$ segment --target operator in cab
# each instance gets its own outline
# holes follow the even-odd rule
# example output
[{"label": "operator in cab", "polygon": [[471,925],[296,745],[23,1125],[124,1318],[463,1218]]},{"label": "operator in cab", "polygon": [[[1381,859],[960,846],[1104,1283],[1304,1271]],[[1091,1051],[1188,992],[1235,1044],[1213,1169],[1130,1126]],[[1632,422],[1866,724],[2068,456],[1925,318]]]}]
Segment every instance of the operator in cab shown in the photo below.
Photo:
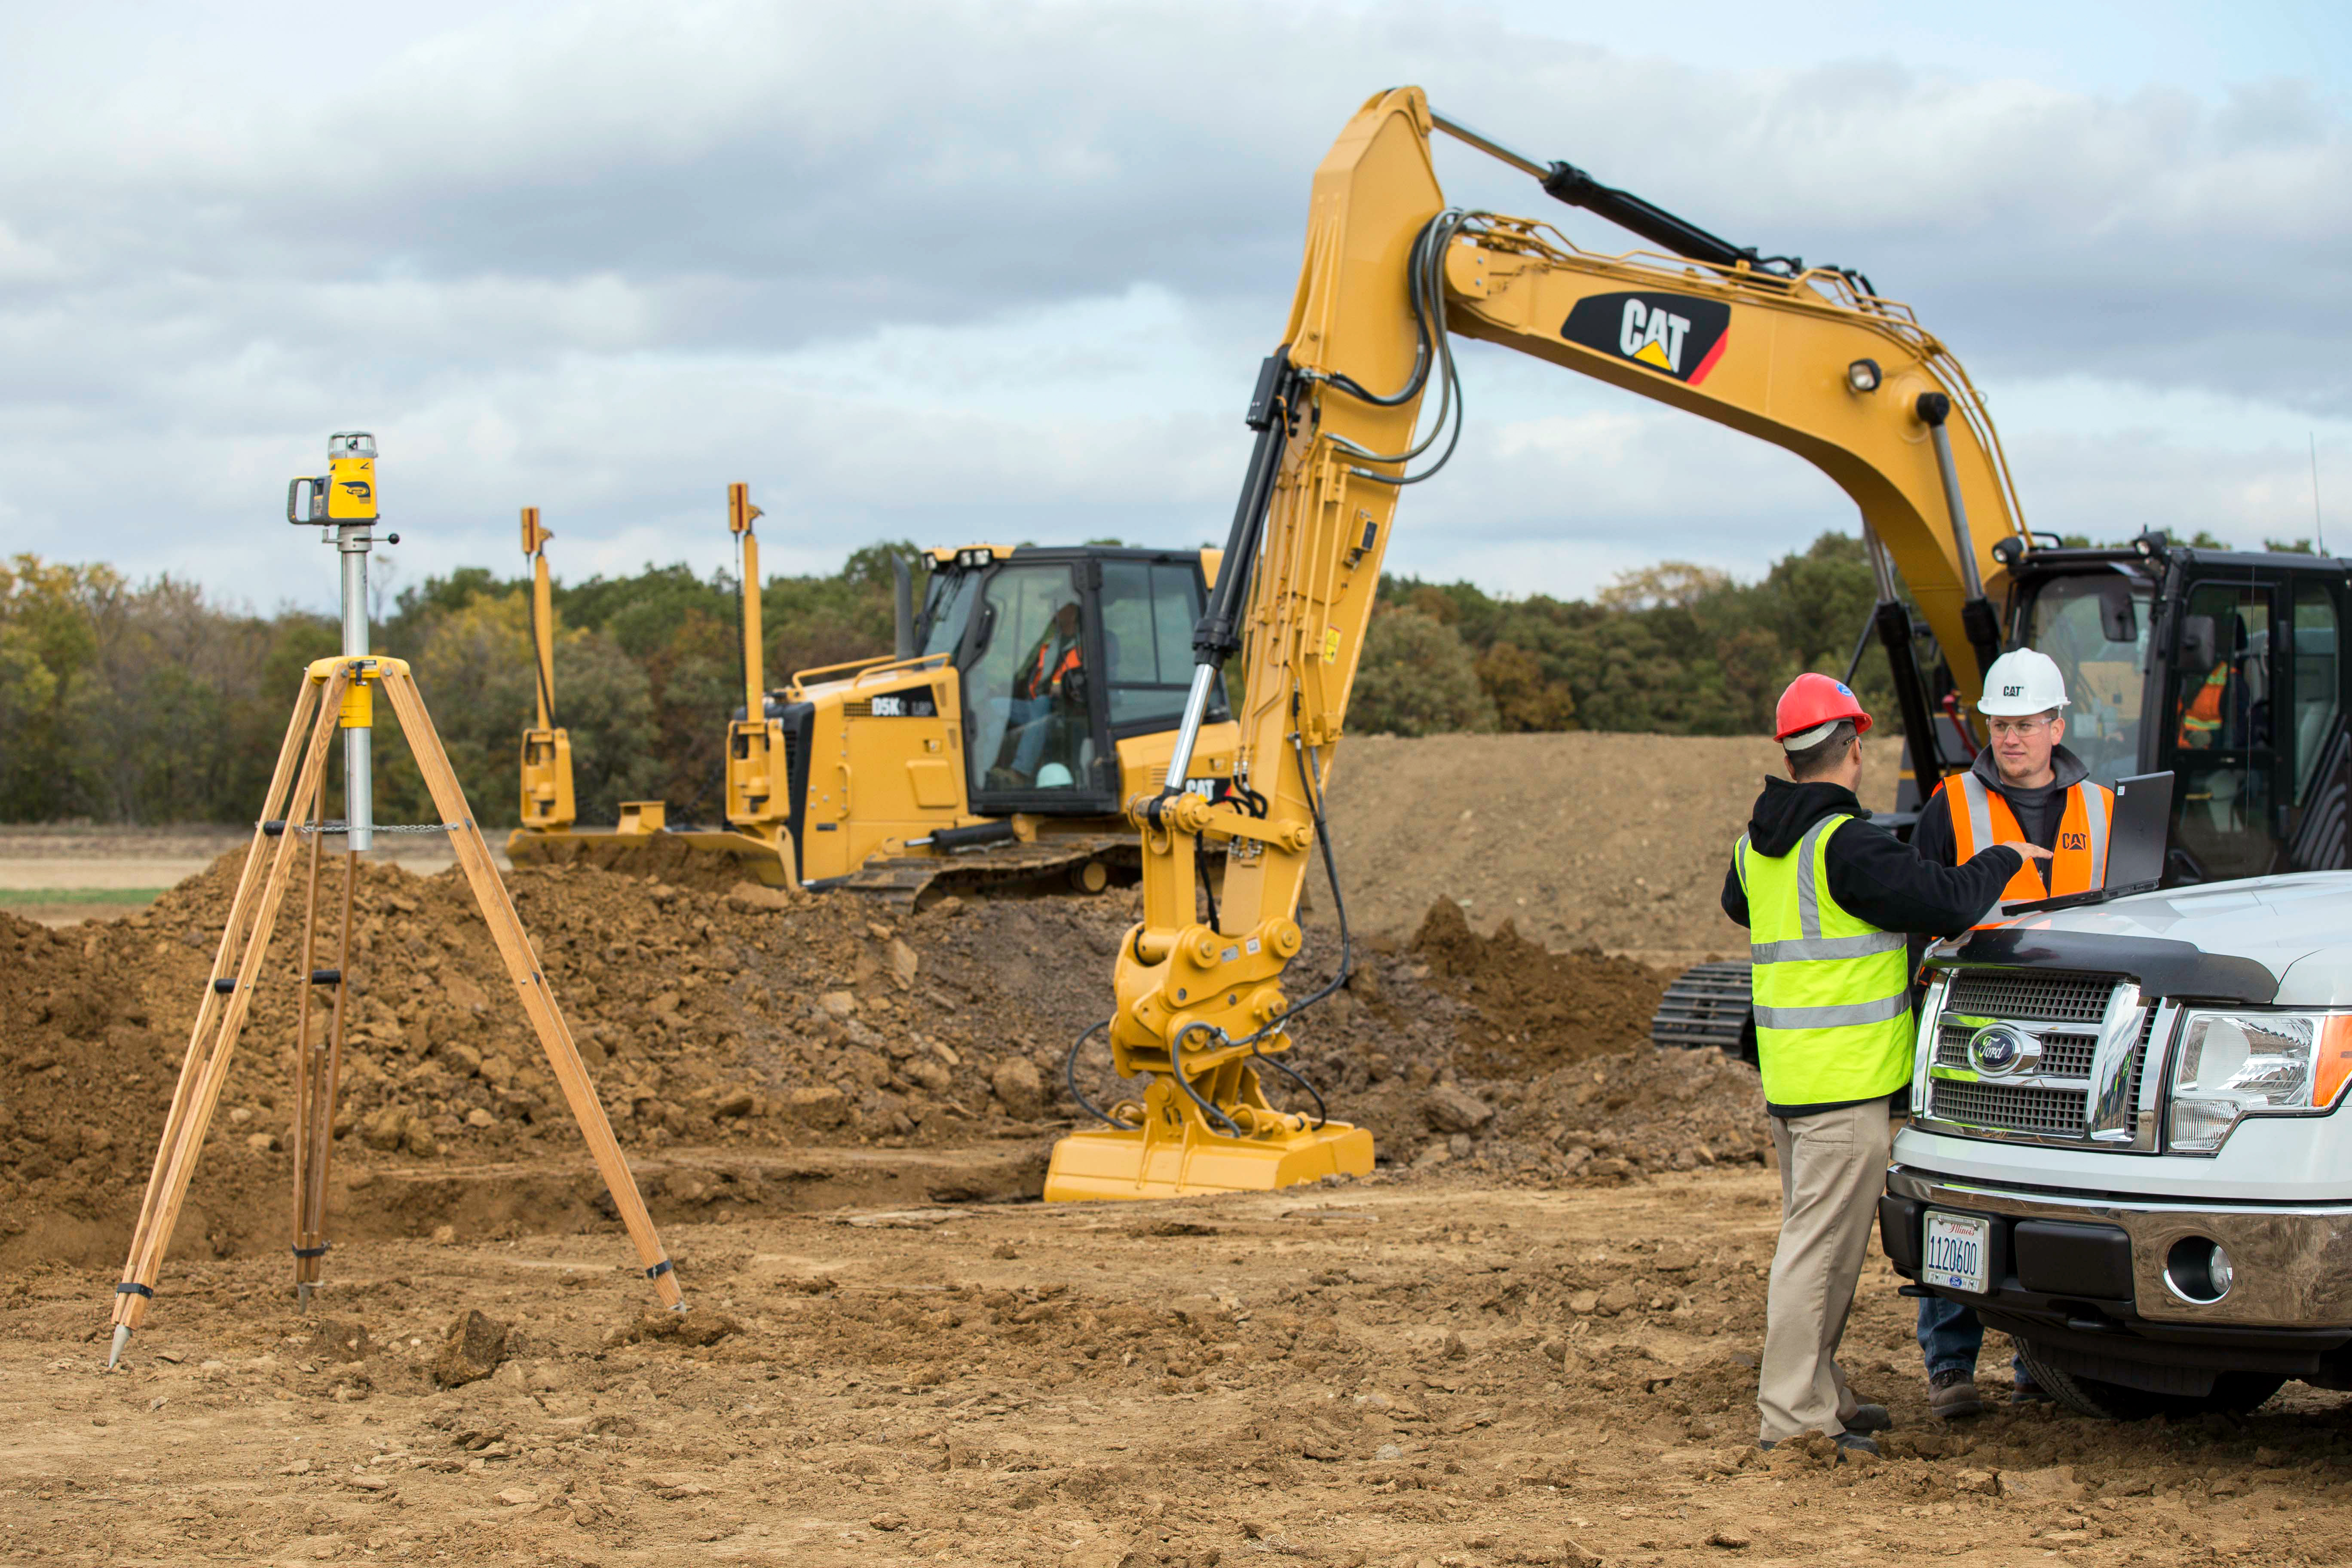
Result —
[{"label": "operator in cab", "polygon": [[1082,684],[1070,679],[1083,668],[1081,611],[1076,602],[1064,602],[1025,656],[1016,675],[1013,698],[1011,727],[1019,734],[1012,766],[1020,787],[1031,787],[1037,780],[1051,726],[1047,721],[1059,705],[1066,707]]},{"label": "operator in cab", "polygon": [[[1987,672],[1979,708],[1990,740],[1966,773],[1941,782],[1923,808],[1911,844],[1923,859],[1944,868],[1962,863],[1988,843],[2022,839],[2050,853],[2044,865],[2025,864],[1976,924],[1999,924],[2009,904],[2095,890],[2104,885],[2113,795],[2089,778],[2084,764],[2063,745],[2067,699],[2063,673],[2053,658],[2032,649],[2015,649],[1998,658]],[[1932,1414],[1945,1420],[1978,1415],[1983,1406],[1974,1380],[1984,1331],[1972,1308],[1940,1298],[1921,1298],[1916,1331],[1922,1350]],[[2019,1405],[2048,1398],[2019,1361],[2013,1360],[2011,1402]]]},{"label": "operator in cab", "polygon": [[1749,931],[1759,1064],[1783,1188],[1783,1216],[1768,1286],[1768,1319],[1758,1394],[1761,1448],[1816,1429],[1845,1450],[1878,1451],[1868,1433],[1892,1426],[1885,1406],[1858,1401],[1835,1359],[1865,1256],[1890,1152],[1893,1099],[1910,1080],[1915,1035],[1906,936],[1949,936],[1967,930],[2038,850],[2019,843],[1990,845],[1960,868],[1930,864],[1871,820],[1854,794],[1862,774],[1861,737],[1872,725],[1849,687],[1823,674],[1804,674],[1781,695],[1775,721],[1790,778],[1769,778],[1734,851],[1721,898],[1726,915]]}]

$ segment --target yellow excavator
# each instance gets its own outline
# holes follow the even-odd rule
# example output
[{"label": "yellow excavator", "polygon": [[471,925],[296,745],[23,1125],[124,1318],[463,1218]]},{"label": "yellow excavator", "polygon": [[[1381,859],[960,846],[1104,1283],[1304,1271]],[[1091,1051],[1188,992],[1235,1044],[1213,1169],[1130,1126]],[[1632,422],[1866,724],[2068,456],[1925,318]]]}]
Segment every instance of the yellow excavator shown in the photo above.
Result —
[{"label": "yellow excavator", "polygon": [[[1464,419],[1452,333],[1495,342],[1757,437],[1811,460],[1857,503],[1878,594],[1873,624],[1894,668],[1909,765],[1906,806],[1973,752],[1965,716],[2004,639],[2051,652],[2086,700],[2071,714],[2069,739],[2100,778],[2175,767],[2189,805],[2175,822],[2173,876],[2181,880],[2346,862],[2347,776],[2352,769],[2336,627],[2346,611],[2346,563],[2307,556],[2213,554],[2147,533],[2124,549],[2072,549],[2027,530],[1984,402],[1947,348],[1861,273],[1738,247],[1564,163],[1535,161],[1432,110],[1421,89],[1402,87],[1367,100],[1314,174],[1304,263],[1280,346],[1264,362],[1245,419],[1256,436],[1215,589],[1192,641],[1196,668],[1169,773],[1181,777],[1236,653],[1246,673],[1234,788],[1219,799],[1161,789],[1129,800],[1141,839],[1144,911],[1117,957],[1115,1012],[1069,1048],[1071,1092],[1106,1125],[1057,1143],[1045,1189],[1047,1199],[1134,1198],[1279,1185],[1371,1168],[1368,1131],[1271,1104],[1260,1069],[1284,1072],[1293,1019],[1344,982],[1350,958],[1344,907],[1323,808],[1400,493],[1445,465]],[[1616,223],[1665,251],[1598,255],[1538,221],[1447,206],[1431,161],[1439,131],[1534,178],[1548,195]],[[1301,1000],[1286,993],[1284,973],[1303,944],[1296,913],[1311,852],[1321,847],[1340,928],[1338,973]],[[1748,1010],[1744,963],[1712,994],[1695,984],[1679,1024],[1662,1016],[1660,1038],[1737,1046]],[[1146,1080],[1141,1095],[1097,1110],[1079,1091],[1079,1051],[1105,1029],[1117,1072]],[[2166,719],[2195,701],[2236,718],[2192,751]],[[1223,900],[1203,922],[1193,889],[1202,845],[1223,858]],[[1930,684],[1902,584],[1933,633],[1944,667]],[[2278,693],[2301,692],[2292,749]],[[1439,410],[1420,435],[1422,405],[1433,386]]]},{"label": "yellow excavator", "polygon": [[[743,706],[727,725],[724,828],[671,827],[663,802],[624,802],[613,828],[583,828],[576,821],[569,736],[554,724],[551,589],[538,509],[523,510],[523,549],[531,564],[538,722],[521,739],[521,824],[507,845],[514,860],[609,859],[659,842],[733,856],[763,884],[853,891],[899,904],[994,884],[1052,885],[1087,894],[1136,876],[1140,856],[1122,803],[1161,786],[1190,687],[1192,634],[1216,577],[1222,552],[981,544],[929,551],[919,605],[907,563],[897,562],[894,653],[795,673],[781,689],[766,687],[756,519],[746,484],[729,487],[729,522],[739,547]],[[1236,728],[1214,696],[1178,786],[1215,798],[1231,787]]]}]

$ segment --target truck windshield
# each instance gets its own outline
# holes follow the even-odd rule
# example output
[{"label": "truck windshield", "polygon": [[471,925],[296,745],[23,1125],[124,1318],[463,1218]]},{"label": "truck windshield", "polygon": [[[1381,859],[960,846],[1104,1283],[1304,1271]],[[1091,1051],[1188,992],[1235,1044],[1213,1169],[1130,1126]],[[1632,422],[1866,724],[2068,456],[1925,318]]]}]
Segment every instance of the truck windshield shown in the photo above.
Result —
[{"label": "truck windshield", "polygon": [[2050,657],[2061,668],[2070,702],[2063,744],[2084,762],[2092,778],[2108,785],[2138,771],[2142,686],[2147,668],[2152,590],[2150,584],[2121,571],[2057,578],[2042,584],[2030,604],[2022,643]]}]

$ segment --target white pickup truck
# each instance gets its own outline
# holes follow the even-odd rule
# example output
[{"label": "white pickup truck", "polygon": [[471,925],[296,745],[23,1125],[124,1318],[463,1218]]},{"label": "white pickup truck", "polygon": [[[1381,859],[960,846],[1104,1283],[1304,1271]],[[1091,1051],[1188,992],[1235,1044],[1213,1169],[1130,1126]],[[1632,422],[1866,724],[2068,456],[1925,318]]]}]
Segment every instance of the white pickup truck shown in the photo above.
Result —
[{"label": "white pickup truck", "polygon": [[1896,1137],[1879,1221],[1887,1257],[1922,1289],[1974,1307],[1986,1325],[2009,1333],[2041,1385],[2077,1412],[2125,1419],[2252,1409],[2293,1377],[2329,1389],[2352,1389],[2352,1113],[2336,1110],[2352,1071],[2352,872],[2307,872],[2144,893],[1975,931],[1934,947],[1912,1088],[1913,1121]]}]

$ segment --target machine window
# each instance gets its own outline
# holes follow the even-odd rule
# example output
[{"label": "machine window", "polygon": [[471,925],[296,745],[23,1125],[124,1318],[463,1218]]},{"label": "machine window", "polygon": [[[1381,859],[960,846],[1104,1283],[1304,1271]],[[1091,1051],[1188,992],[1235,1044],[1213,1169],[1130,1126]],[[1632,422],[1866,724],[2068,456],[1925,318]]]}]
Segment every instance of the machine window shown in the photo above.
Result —
[{"label": "machine window", "polygon": [[2307,805],[2337,733],[2341,706],[2338,617],[2332,596],[2324,585],[2306,582],[2297,587],[2294,600],[2292,684],[2294,805]]},{"label": "machine window", "polygon": [[964,673],[974,795],[1081,788],[1091,779],[1095,747],[1087,700],[1080,599],[1068,568],[1060,566],[1005,567],[988,575],[981,598],[980,644]]},{"label": "machine window", "polygon": [[1189,564],[1118,561],[1103,564],[1101,597],[1103,644],[1109,674],[1109,721],[1114,726],[1181,718],[1192,673],[1192,634],[1201,611],[1197,577]]},{"label": "machine window", "polygon": [[2024,644],[2050,657],[2061,668],[2069,698],[2064,744],[2083,761],[2093,779],[2108,784],[2137,772],[2143,679],[2147,669],[2152,590],[2147,583],[2117,572],[2109,575],[2063,577],[2045,584],[2033,600]]},{"label": "machine window", "polygon": [[922,613],[920,655],[946,654],[951,658],[960,647],[978,593],[979,574],[969,571],[934,572]]},{"label": "machine window", "polygon": [[2174,725],[2179,839],[2209,880],[2259,875],[2270,870],[2275,847],[2272,826],[2273,746],[2270,682],[2271,592],[2267,587],[2209,583],[2191,589],[2181,618],[2169,721]]}]

